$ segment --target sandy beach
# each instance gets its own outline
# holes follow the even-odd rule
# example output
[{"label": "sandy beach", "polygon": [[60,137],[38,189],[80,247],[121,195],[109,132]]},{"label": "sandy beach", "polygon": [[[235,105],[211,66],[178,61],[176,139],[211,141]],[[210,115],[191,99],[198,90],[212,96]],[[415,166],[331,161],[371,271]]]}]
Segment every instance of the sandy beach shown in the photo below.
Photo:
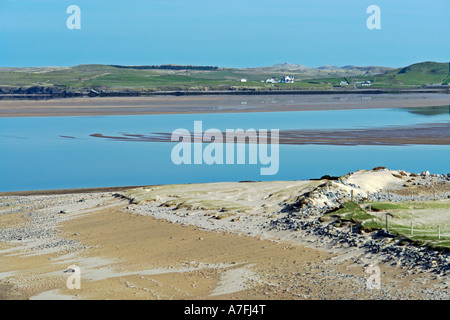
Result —
[{"label": "sandy beach", "polygon": [[[432,197],[434,190],[438,190],[439,201],[444,201],[450,193],[450,184],[445,176],[425,177],[418,186],[406,181],[413,176],[400,176],[398,171],[378,170],[351,174],[343,182],[328,180],[195,184],[187,188],[183,185],[141,187],[123,190],[84,190],[22,195],[9,193],[0,195],[0,299],[209,299],[302,299],[448,299],[448,279],[446,275],[450,258],[444,254],[414,251],[424,261],[431,259],[438,261],[431,269],[425,264],[400,255],[392,261],[388,259],[395,245],[391,243],[391,251],[376,253],[367,250],[372,234],[345,235],[348,241],[306,228],[283,228],[295,212],[296,218],[288,223],[292,226],[300,221],[311,223],[321,215],[307,213],[309,209],[318,214],[325,206],[332,208],[340,200],[333,200],[336,195],[346,198],[353,189],[355,197],[379,196],[380,192],[388,187],[394,200],[409,196],[409,190],[415,190],[417,197]],[[368,288],[367,267],[374,264],[380,268],[381,285],[379,289]],[[81,289],[67,288],[68,268],[75,265],[81,269]],[[305,195],[314,206],[301,209],[295,206]],[[335,229],[324,223],[322,231],[345,232],[347,227]],[[325,189],[327,185],[337,188],[332,196]],[[432,189],[424,187],[432,182],[441,187]],[[349,241],[357,241],[357,246],[351,245]]]},{"label": "sandy beach", "polygon": [[78,116],[101,115],[126,115],[202,113],[251,112],[293,111],[330,110],[365,109],[374,108],[405,108],[439,106],[450,106],[450,94],[404,94],[333,94],[311,95],[263,95],[259,96],[243,95],[223,96],[219,95],[203,96],[189,96],[117,97],[75,98],[40,100],[0,100],[0,117],[27,117],[50,116]]}]

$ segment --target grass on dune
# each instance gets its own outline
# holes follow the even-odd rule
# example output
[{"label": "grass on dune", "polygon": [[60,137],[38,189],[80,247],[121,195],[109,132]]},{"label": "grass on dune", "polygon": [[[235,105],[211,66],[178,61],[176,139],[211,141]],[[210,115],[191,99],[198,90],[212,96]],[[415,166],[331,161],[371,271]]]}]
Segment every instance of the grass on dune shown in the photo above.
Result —
[{"label": "grass on dune", "polygon": [[[386,202],[373,202],[360,204],[353,202],[344,203],[340,208],[327,214],[329,216],[337,217],[339,221],[350,221],[354,223],[359,223],[364,230],[371,231],[381,229],[386,229],[386,215],[388,215],[388,223],[389,231],[402,238],[407,239],[420,245],[425,245],[435,249],[450,249],[450,202],[446,200],[440,200],[436,201],[408,201],[396,203]],[[440,231],[440,237],[439,235],[438,227]]]}]

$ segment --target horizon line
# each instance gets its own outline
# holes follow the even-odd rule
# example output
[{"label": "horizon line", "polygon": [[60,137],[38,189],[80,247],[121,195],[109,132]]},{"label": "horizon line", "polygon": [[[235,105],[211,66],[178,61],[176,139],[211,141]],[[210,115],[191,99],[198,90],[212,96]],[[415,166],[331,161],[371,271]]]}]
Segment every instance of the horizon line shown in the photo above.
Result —
[{"label": "horizon line", "polygon": [[[70,68],[79,66],[90,65],[114,66],[135,67],[147,67],[168,66],[205,67],[209,67],[231,69],[249,69],[268,68],[273,67],[279,65],[290,65],[308,68],[312,69],[316,69],[326,67],[333,67],[337,68],[352,67],[362,68],[367,67],[377,67],[390,68],[395,69],[405,67],[405,65],[396,67],[380,65],[357,65],[353,64],[339,65],[328,65],[326,64],[318,66],[313,67],[305,65],[293,63],[285,62],[283,63],[276,63],[272,65],[261,66],[251,67],[232,67],[228,66],[208,65],[186,64],[167,63],[161,64],[120,64],[98,63],[82,63],[74,65],[63,66],[59,65],[29,66],[0,66],[0,68]],[[450,63],[450,61],[443,62],[430,60],[424,60],[426,61],[415,62],[406,66],[410,66],[415,64],[431,62],[434,63]]]}]

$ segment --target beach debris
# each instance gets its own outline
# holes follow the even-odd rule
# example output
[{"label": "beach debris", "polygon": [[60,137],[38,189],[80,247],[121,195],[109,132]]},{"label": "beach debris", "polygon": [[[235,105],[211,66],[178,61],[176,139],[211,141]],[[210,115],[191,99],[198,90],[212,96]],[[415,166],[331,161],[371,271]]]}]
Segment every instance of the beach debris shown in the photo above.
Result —
[{"label": "beach debris", "polygon": [[60,210],[61,211],[58,213],[62,214],[66,214],[70,212],[67,210]]}]

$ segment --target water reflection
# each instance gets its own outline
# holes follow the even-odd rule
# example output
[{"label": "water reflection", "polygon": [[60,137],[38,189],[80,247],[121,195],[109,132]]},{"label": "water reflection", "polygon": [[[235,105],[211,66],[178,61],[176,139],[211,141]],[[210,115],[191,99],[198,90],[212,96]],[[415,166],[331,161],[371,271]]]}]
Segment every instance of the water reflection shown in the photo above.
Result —
[{"label": "water reflection", "polygon": [[425,108],[421,107],[411,108],[407,108],[408,112],[419,115],[428,116],[432,116],[446,114],[450,114],[450,104],[449,106],[445,106],[429,107]]}]

